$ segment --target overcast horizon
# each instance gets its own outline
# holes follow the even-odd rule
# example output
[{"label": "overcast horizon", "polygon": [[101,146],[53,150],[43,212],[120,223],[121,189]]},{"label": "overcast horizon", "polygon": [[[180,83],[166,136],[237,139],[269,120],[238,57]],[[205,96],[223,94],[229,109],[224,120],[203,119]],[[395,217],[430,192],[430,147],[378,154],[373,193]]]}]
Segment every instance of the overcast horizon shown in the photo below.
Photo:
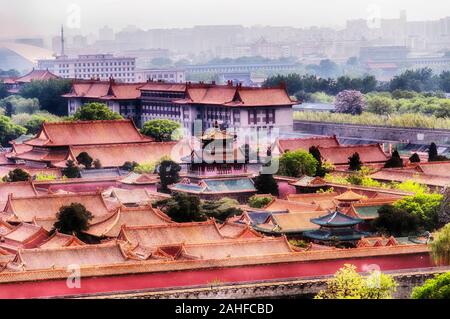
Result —
[{"label": "overcast horizon", "polygon": [[197,25],[237,25],[252,26],[256,25],[273,26],[312,27],[311,26],[343,27],[348,19],[398,18],[401,10],[407,10],[408,21],[434,20],[450,16],[450,5],[438,0],[430,0],[425,3],[421,0],[343,0],[339,1],[317,0],[313,2],[301,0],[279,0],[275,2],[268,0],[250,1],[243,2],[238,0],[216,0],[212,1],[200,0],[155,0],[151,1],[137,0],[60,0],[56,1],[52,0],[17,0],[13,3],[1,0],[2,6],[0,13],[0,38],[14,37],[51,36],[58,33],[60,25],[64,24],[69,31],[85,34],[96,33],[100,27],[107,25],[118,31],[130,24],[142,29],[191,27]]}]

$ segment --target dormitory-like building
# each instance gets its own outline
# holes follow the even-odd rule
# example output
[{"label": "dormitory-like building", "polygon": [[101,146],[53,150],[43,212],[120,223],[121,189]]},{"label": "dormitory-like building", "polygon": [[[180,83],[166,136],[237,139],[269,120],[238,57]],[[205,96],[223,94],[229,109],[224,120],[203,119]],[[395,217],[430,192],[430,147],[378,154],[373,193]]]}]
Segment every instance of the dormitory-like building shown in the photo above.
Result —
[{"label": "dormitory-like building", "polygon": [[73,83],[71,92],[63,96],[68,100],[68,114],[73,115],[83,104],[91,102],[101,102],[107,104],[109,108],[127,118],[132,118],[139,127],[151,119],[169,119],[180,122],[184,128],[193,133],[193,124],[195,120],[201,120],[203,129],[218,126],[224,129],[228,128],[279,129],[285,132],[292,131],[293,121],[293,113],[292,106],[297,103],[292,101],[284,87],[264,88],[245,87],[240,85],[234,85],[230,82],[226,85],[222,85],[199,83],[176,84],[159,82],[133,83],[118,83],[113,80],[107,81],[82,81],[78,80]]}]

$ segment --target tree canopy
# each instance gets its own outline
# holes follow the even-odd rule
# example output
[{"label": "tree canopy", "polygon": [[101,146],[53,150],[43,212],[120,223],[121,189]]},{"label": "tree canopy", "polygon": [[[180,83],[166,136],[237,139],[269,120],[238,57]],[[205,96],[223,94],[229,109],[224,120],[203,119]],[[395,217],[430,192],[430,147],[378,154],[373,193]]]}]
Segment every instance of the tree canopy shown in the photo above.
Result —
[{"label": "tree canopy", "polygon": [[249,206],[253,208],[259,208],[257,209],[263,208],[272,202],[273,198],[268,196],[259,196],[253,195],[255,196],[250,197],[248,203]]},{"label": "tree canopy", "polygon": [[349,170],[354,171],[360,171],[362,167],[362,161],[360,160],[360,156],[358,152],[355,152],[353,155],[348,158],[348,160]]},{"label": "tree canopy", "polygon": [[436,233],[433,240],[431,244],[432,251],[432,255],[437,264],[446,266],[450,265],[450,223],[447,224]]},{"label": "tree canopy", "polygon": [[89,169],[92,167],[93,159],[87,152],[81,152],[76,158],[76,159],[78,163],[83,165],[85,168]]},{"label": "tree canopy", "polygon": [[254,183],[255,187],[257,190],[258,194],[270,194],[274,196],[278,196],[279,194],[279,188],[277,183],[272,174],[259,174],[255,179]]},{"label": "tree canopy", "polygon": [[372,221],[372,225],[375,230],[385,235],[390,236],[402,237],[416,234],[418,232],[420,225],[420,221],[417,215],[411,214],[403,209],[389,205],[383,205],[378,211],[379,216]]},{"label": "tree canopy", "polygon": [[384,166],[386,168],[401,168],[404,166],[402,158],[400,156],[398,151],[396,150],[394,150],[392,154],[390,159],[387,160]]},{"label": "tree canopy", "polygon": [[24,85],[20,90],[19,95],[25,98],[37,98],[42,109],[46,110],[51,113],[62,116],[63,115],[67,115],[67,103],[66,99],[61,96],[68,93],[69,93],[71,89],[71,81],[66,79],[50,79],[52,80],[38,81],[33,81]]},{"label": "tree canopy", "polygon": [[14,182],[29,181],[31,178],[30,174],[23,170],[19,168],[16,168],[16,169],[9,171],[7,175],[3,178],[4,181],[9,182]]},{"label": "tree canopy", "polygon": [[413,196],[408,196],[394,203],[394,207],[401,209],[418,218],[420,222],[420,226],[424,227],[427,230],[431,231],[435,229],[439,226],[439,218],[438,220],[440,206],[443,199],[443,195],[437,194],[418,193]]},{"label": "tree canopy", "polygon": [[295,177],[300,177],[304,175],[313,176],[316,174],[316,170],[318,163],[314,156],[308,152],[304,150],[298,150],[296,151],[291,151],[284,153],[281,157],[279,161],[279,174],[284,176]]},{"label": "tree canopy", "polygon": [[341,92],[336,96],[335,104],[335,108],[337,113],[343,113],[355,115],[360,115],[363,111],[365,107],[365,101],[364,97],[360,91],[350,90],[345,90]]},{"label": "tree canopy", "polygon": [[68,178],[79,178],[80,176],[80,170],[73,160],[68,160],[66,163],[66,167],[62,169],[62,175]]},{"label": "tree canopy", "polygon": [[450,299],[450,272],[445,273],[436,275],[434,278],[426,280],[422,286],[415,287],[412,292],[411,299]]},{"label": "tree canopy", "polygon": [[92,213],[87,210],[82,204],[78,203],[73,203],[67,206],[62,206],[57,214],[57,220],[54,225],[54,229],[62,233],[67,234],[75,234],[78,236],[89,228],[89,221],[93,219]]},{"label": "tree canopy", "polygon": [[206,217],[205,213],[201,208],[201,202],[198,196],[188,194],[180,193],[176,193],[169,199],[165,200],[155,203],[155,206],[159,207],[165,213],[173,220],[176,222],[193,222],[205,221]]},{"label": "tree canopy", "polygon": [[94,102],[85,104],[77,110],[73,116],[74,120],[84,121],[103,120],[119,120],[124,118],[121,115],[109,109],[108,105],[101,103]]},{"label": "tree canopy", "polygon": [[2,146],[9,146],[9,142],[26,133],[27,130],[24,127],[14,124],[9,117],[1,115],[0,116],[0,142]]},{"label": "tree canopy", "polygon": [[163,160],[160,164],[157,170],[160,178],[161,190],[162,192],[169,193],[170,191],[169,192],[168,186],[174,184],[178,182],[180,178],[179,173],[181,169],[180,165],[173,161],[169,160]]},{"label": "tree canopy", "polygon": [[173,140],[173,136],[174,132],[180,128],[180,124],[178,122],[166,119],[155,119],[145,123],[141,131],[141,133],[147,136],[153,137],[157,141],[161,142]]},{"label": "tree canopy", "polygon": [[356,270],[356,266],[347,264],[344,267],[337,271],[333,278],[327,281],[327,287],[316,295],[315,299],[392,299],[393,295],[396,290],[397,284],[392,276],[384,274],[378,271],[373,271],[367,276],[360,275]]}]

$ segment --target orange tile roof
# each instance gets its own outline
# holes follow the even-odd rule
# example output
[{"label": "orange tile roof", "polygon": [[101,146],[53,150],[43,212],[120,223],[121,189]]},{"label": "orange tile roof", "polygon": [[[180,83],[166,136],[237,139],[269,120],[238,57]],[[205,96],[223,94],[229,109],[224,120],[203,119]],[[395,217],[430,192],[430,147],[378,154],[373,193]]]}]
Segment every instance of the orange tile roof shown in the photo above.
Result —
[{"label": "orange tile roof", "polygon": [[311,222],[311,219],[321,217],[326,215],[329,213],[326,211],[316,211],[314,212],[299,213],[277,214],[273,214],[270,218],[275,230],[282,233],[295,232],[310,230],[318,229],[319,227]]},{"label": "orange tile roof", "polygon": [[345,192],[339,195],[333,198],[339,201],[359,201],[365,198],[365,196],[363,196],[349,189]]},{"label": "orange tile roof", "polygon": [[143,85],[140,89],[142,90],[140,91],[164,91],[181,92],[185,92],[186,90],[186,84],[162,83],[164,82],[147,82],[147,83]]},{"label": "orange tile roof", "polygon": [[187,92],[189,99],[189,103],[202,104],[215,104],[222,105],[233,101],[233,99],[236,93],[236,88],[228,86],[218,86],[214,87],[188,87]]},{"label": "orange tile roof", "polygon": [[48,239],[48,232],[41,227],[31,224],[25,223],[21,223],[10,231],[2,237],[2,241],[0,243],[0,247],[6,250],[14,252],[21,248],[34,248],[40,245],[44,241]]},{"label": "orange tile roof", "polygon": [[33,69],[32,71],[25,75],[16,79],[15,78],[15,82],[20,83],[28,83],[34,81],[43,80],[58,79],[59,77],[52,73],[47,70],[35,70]]},{"label": "orange tile roof", "polygon": [[131,120],[112,120],[108,121],[80,121],[58,122],[50,123],[44,122],[41,129],[36,138],[24,142],[25,144],[35,146],[66,146],[114,144],[127,143],[141,143],[150,141],[153,139],[141,135]]},{"label": "orange tile roof", "polygon": [[262,235],[252,229],[249,225],[237,223],[229,222],[225,222],[225,223],[219,226],[220,233],[224,236],[230,238],[255,238],[262,237]]},{"label": "orange tile roof", "polygon": [[270,256],[281,254],[288,254],[293,252],[285,237],[280,237],[276,238],[264,238],[241,240],[237,240],[203,244],[188,244],[184,245],[184,251],[187,255],[194,256],[200,259],[205,259],[209,260],[233,258],[243,257]]},{"label": "orange tile roof", "polygon": [[23,197],[34,196],[39,195],[31,181],[26,182],[3,183],[0,183],[0,211],[4,210],[7,201],[10,194],[14,194],[14,196]]},{"label": "orange tile roof", "polygon": [[143,188],[133,189],[125,189],[117,188],[113,187],[113,188],[107,190],[102,194],[105,196],[116,199],[120,204],[125,205],[147,205],[152,203],[152,202],[165,199],[170,198],[169,194],[160,193],[156,192],[150,192]]},{"label": "orange tile roof", "polygon": [[445,177],[450,177],[450,161],[445,161],[447,162],[431,162],[421,163],[417,165],[417,169],[425,174],[430,175]]},{"label": "orange tile roof", "polygon": [[[376,180],[402,182],[410,180],[422,184],[430,186],[445,187],[450,185],[450,176],[443,176],[420,173],[416,171],[407,170],[399,169],[382,169],[370,175],[371,178]],[[432,171],[432,169],[428,168],[427,171]],[[443,169],[446,169],[445,165]]]},{"label": "orange tile roof", "polygon": [[52,235],[51,235],[49,239],[38,246],[42,249],[63,248],[61,247],[78,246],[85,245],[85,243],[83,242],[75,236],[71,235],[64,234],[57,231],[54,231],[56,232]]},{"label": "orange tile roof", "polygon": [[113,243],[114,244],[92,245],[86,245],[69,247],[65,247],[49,249],[32,249],[20,250],[17,257],[17,263],[21,265],[24,270],[52,269],[53,268],[66,268],[70,265],[89,266],[87,265],[94,266],[118,264],[126,263],[131,261],[123,251],[119,244]]},{"label": "orange tile roof", "polygon": [[379,163],[384,162],[389,158],[384,152],[379,144],[368,144],[366,145],[344,145],[333,147],[319,147],[319,150],[323,159],[333,164],[338,165],[344,165],[348,164],[350,158],[354,153],[358,153],[362,162],[365,163]]},{"label": "orange tile roof", "polygon": [[2,219],[0,217],[0,236],[3,236],[8,233],[15,228],[14,227],[14,226],[6,222]]},{"label": "orange tile roof", "polygon": [[319,205],[315,204],[310,204],[291,201],[287,200],[275,199],[272,202],[267,205],[264,209],[266,211],[272,212],[281,211],[286,211],[286,210],[292,213],[314,212],[315,211],[320,210]]},{"label": "orange tile roof", "polygon": [[173,221],[166,215],[160,211],[149,206],[131,208],[121,207],[118,211],[102,221],[91,225],[85,233],[98,237],[117,237],[121,230],[122,226],[134,227],[139,226],[160,225],[173,223]]},{"label": "orange tile roof", "polygon": [[297,103],[292,101],[284,88],[260,88],[238,87],[237,92],[238,97],[241,106],[262,106],[271,105],[275,106],[292,105]]},{"label": "orange tile roof", "polygon": [[99,81],[93,80],[91,81],[76,81],[72,84],[72,88],[70,93],[63,95],[63,97],[70,98],[86,98],[106,100],[132,100],[139,99],[141,95],[140,89],[146,84],[144,83],[120,83],[113,81]]},{"label": "orange tile roof", "polygon": [[191,223],[176,223],[164,225],[158,225],[134,227],[123,226],[121,233],[118,237],[133,244],[139,244],[147,247],[185,243],[204,243],[224,240],[225,238],[220,232],[215,222],[213,221],[207,221],[209,222]]},{"label": "orange tile roof", "polygon": [[232,107],[247,107],[270,106],[290,106],[296,104],[290,98],[284,88],[254,88],[225,85],[199,84],[189,84],[186,89],[186,99],[181,99],[174,102],[176,103],[183,104],[194,103],[192,104],[217,105],[222,105]]},{"label": "orange tile roof", "polygon": [[315,137],[301,138],[277,139],[277,144],[279,148],[281,153],[288,151],[293,151],[301,149],[308,151],[312,146],[321,147],[332,147],[340,145],[336,137],[337,136],[319,136]]},{"label": "orange tile roof", "polygon": [[120,144],[72,146],[70,148],[71,158],[74,159],[82,152],[86,152],[94,159],[99,159],[103,167],[120,167],[126,162],[136,162],[141,164],[146,163],[152,163],[157,161],[166,156],[170,157],[172,149],[174,148],[177,143],[175,142],[150,142],[148,143],[128,143]]},{"label": "orange tile roof", "polygon": [[338,206],[338,202],[334,198],[339,194],[335,193],[315,193],[311,194],[291,194],[286,197],[290,201],[299,202],[309,204],[314,204],[319,206],[321,210],[330,210],[334,209]]},{"label": "orange tile roof", "polygon": [[21,197],[9,196],[5,209],[2,215],[6,217],[6,220],[28,222],[33,222],[34,218],[43,219],[54,219],[62,206],[69,205],[73,203],[79,203],[85,206],[87,210],[91,212],[94,217],[105,216],[110,213],[102,196],[100,193],[80,193],[76,194],[54,194],[31,197]]}]

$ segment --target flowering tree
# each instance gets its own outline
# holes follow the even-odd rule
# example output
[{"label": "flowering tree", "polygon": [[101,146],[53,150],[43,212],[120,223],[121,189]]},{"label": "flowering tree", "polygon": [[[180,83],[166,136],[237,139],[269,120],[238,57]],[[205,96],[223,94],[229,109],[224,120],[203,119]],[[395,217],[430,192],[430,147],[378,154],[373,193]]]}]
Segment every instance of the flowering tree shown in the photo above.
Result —
[{"label": "flowering tree", "polygon": [[365,100],[363,95],[360,91],[348,90],[344,90],[337,95],[335,101],[336,112],[341,113],[345,113],[355,115],[360,115],[365,107]]},{"label": "flowering tree", "polygon": [[346,264],[344,267],[337,271],[333,278],[328,281],[325,289],[320,291],[315,297],[315,299],[392,299],[393,295],[396,290],[397,284],[394,279],[390,276],[377,271],[373,271],[367,276],[363,276],[357,273],[355,265]]}]

